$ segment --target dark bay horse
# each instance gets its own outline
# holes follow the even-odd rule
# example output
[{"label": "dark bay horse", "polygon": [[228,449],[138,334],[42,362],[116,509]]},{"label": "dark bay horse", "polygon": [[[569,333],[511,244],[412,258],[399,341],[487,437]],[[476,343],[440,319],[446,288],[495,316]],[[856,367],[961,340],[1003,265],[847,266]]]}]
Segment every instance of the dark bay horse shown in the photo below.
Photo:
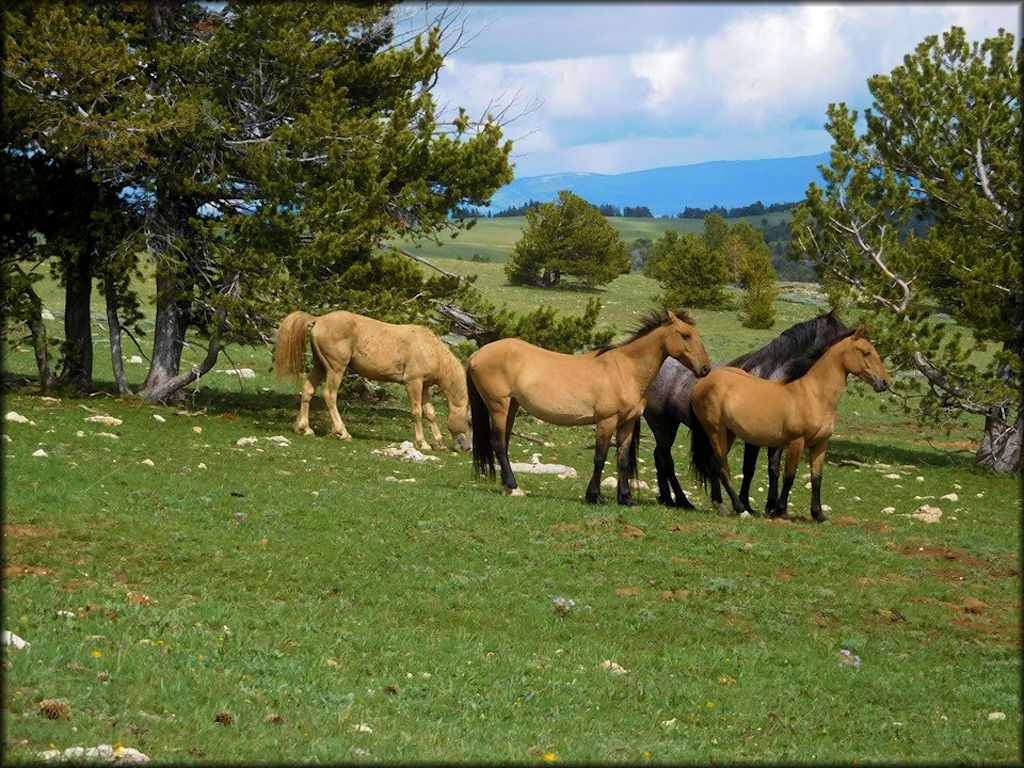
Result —
[{"label": "dark bay horse", "polygon": [[[691,404],[692,393],[697,381],[694,373],[670,358],[665,360],[648,393],[644,416],[655,437],[656,446],[654,452],[660,501],[663,505],[693,508],[679,484],[671,451],[680,423],[690,429],[696,423]],[[834,309],[811,319],[795,324],[766,345],[740,356],[725,365],[738,367],[762,378],[777,380],[791,380],[804,374],[815,360],[838,339],[851,331],[839,320]],[[739,495],[746,510],[750,512],[749,491],[760,449],[758,445],[746,444],[744,453],[743,479]],[[766,510],[776,501],[781,450],[769,448],[769,488]],[[713,498],[721,499],[717,476],[712,479]]]},{"label": "dark bay horse", "polygon": [[716,475],[727,490],[737,515],[746,509],[732,486],[727,462],[729,449],[736,438],[760,446],[787,450],[782,489],[770,516],[783,518],[787,516],[788,497],[802,453],[807,450],[811,473],[811,515],[817,523],[825,520],[821,507],[820,492],[826,448],[835,426],[836,411],[850,374],[872,385],[877,393],[889,388],[889,374],[863,329],[858,329],[833,344],[813,364],[803,376],[787,382],[765,380],[736,367],[718,367],[696,383],[691,400],[696,422],[691,428],[691,457],[697,477],[705,483]]},{"label": "dark bay horse", "polygon": [[300,407],[293,429],[299,434],[314,435],[309,423],[309,404],[318,386],[324,381],[323,397],[331,418],[333,436],[345,440],[352,439],[337,409],[337,393],[346,367],[371,380],[403,383],[408,393],[413,420],[415,447],[421,450],[431,449],[424,436],[421,415],[427,416],[435,448],[444,448],[443,439],[429,395],[430,386],[438,386],[447,398],[449,413],[447,423],[458,451],[470,449],[468,398],[463,367],[448,347],[428,327],[412,324],[397,325],[341,310],[318,316],[302,311],[291,312],[280,324],[275,347],[275,370],[278,380],[288,375],[298,381],[304,373],[304,353],[308,337],[312,353],[312,367],[303,382]]},{"label": "dark bay horse", "polygon": [[633,505],[630,480],[636,473],[636,438],[649,387],[664,360],[671,356],[703,376],[710,368],[710,361],[700,336],[687,312],[647,317],[640,329],[623,343],[578,355],[556,353],[515,338],[501,339],[482,346],[468,361],[466,374],[472,417],[474,467],[479,474],[495,476],[495,457],[500,465],[502,484],[509,495],[522,495],[508,462],[508,444],[518,408],[550,424],[571,426],[597,424],[593,474],[584,496],[588,503],[604,503],[600,491],[601,476],[613,434],[617,440],[618,504]]}]

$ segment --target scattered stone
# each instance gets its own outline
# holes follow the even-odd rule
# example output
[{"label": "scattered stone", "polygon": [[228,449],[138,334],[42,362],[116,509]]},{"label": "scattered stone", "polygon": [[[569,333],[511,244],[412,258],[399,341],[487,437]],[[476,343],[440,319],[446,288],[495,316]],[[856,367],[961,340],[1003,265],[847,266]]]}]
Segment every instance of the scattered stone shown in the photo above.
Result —
[{"label": "scattered stone", "polygon": [[48,457],[47,452],[41,448],[37,450],[31,455],[34,457]]},{"label": "scattered stone", "polygon": [[133,355],[127,359],[128,364],[143,364],[143,358],[138,355]]},{"label": "scattered stone", "polygon": [[372,733],[373,729],[368,725],[364,723],[360,723],[352,726],[349,730],[354,733]]},{"label": "scattered stone", "polygon": [[105,432],[96,432],[94,435],[114,439],[120,439],[119,435],[113,433]]},{"label": "scattered stone", "polygon": [[108,415],[98,414],[90,417],[86,417],[86,421],[95,423],[99,423],[110,426],[120,426],[124,422],[120,419]]},{"label": "scattered stone", "polygon": [[159,414],[153,414],[153,418],[157,421],[162,423],[166,422],[166,418]]},{"label": "scattered stone", "polygon": [[[513,462],[509,464],[514,473],[554,474],[563,479],[577,477],[577,472],[574,468],[559,464],[551,464],[536,462],[527,463],[521,462]],[[539,456],[534,453],[534,457]]]},{"label": "scattered stone", "polygon": [[280,435],[270,437],[266,438],[267,440],[283,447],[290,445],[290,441],[287,437]]},{"label": "scattered stone", "polygon": [[236,446],[241,447],[257,444],[258,438],[254,436],[249,437],[240,438],[235,442]]},{"label": "scattered stone", "polygon": [[5,414],[4,420],[8,422],[27,424],[34,424],[28,418],[14,411],[11,411]]},{"label": "scattered stone", "polygon": [[991,721],[1001,721],[1006,719],[1005,713],[996,711],[989,713],[988,718]]},{"label": "scattered stone", "polygon": [[31,644],[29,643],[10,631],[3,630],[1,638],[3,647],[10,647],[16,650],[20,650]]},{"label": "scattered stone", "polygon": [[99,761],[116,764],[144,764],[149,762],[149,757],[134,748],[105,744],[94,747],[73,747],[63,750],[52,749],[39,753],[39,758],[44,761],[71,762]]},{"label": "scattered stone", "polygon": [[949,493],[942,496],[941,499],[956,502],[959,498],[956,493]]},{"label": "scattered stone", "polygon": [[921,506],[916,512],[909,515],[909,517],[921,520],[926,523],[938,523],[942,515],[941,509],[926,504]]},{"label": "scattered stone", "polygon": [[614,674],[625,675],[629,673],[628,671],[617,663],[607,658],[602,665],[603,669],[611,672]]},{"label": "scattered stone", "polygon": [[195,434],[201,434],[202,432],[202,427],[200,426],[194,426],[193,425],[192,430]]},{"label": "scattered stone", "polygon": [[403,441],[398,447],[392,445],[382,449],[376,449],[371,452],[379,457],[396,458],[420,462],[428,460],[439,461],[438,456],[427,455],[416,449],[411,441]]},{"label": "scattered stone", "polygon": [[891,473],[884,476],[888,479],[897,479],[895,480],[901,479],[901,475],[898,473]]},{"label": "scattered stone", "polygon": [[896,510],[895,507],[889,506],[880,511],[884,514],[894,514]]},{"label": "scattered stone", "polygon": [[148,466],[155,466],[155,464],[152,459],[147,458],[143,460],[142,459],[141,463]]},{"label": "scattered stone", "polygon": [[40,316],[41,319],[48,320],[53,320],[56,318],[51,311],[47,309],[42,309]]},{"label": "scattered stone", "polygon": [[240,378],[255,378],[256,374],[251,368],[240,368],[238,369],[230,369],[222,371],[224,373],[237,375]]}]

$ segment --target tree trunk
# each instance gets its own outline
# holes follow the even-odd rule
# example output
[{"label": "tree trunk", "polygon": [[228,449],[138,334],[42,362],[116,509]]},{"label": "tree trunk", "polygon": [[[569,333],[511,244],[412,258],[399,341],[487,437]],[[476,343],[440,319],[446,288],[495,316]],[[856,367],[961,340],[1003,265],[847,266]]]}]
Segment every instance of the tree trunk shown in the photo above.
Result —
[{"label": "tree trunk", "polygon": [[121,328],[116,303],[116,297],[111,283],[108,279],[106,294],[106,312],[109,330],[111,359],[113,372],[118,386],[119,392],[123,394],[132,394],[124,369],[121,344]]},{"label": "tree trunk", "polygon": [[980,465],[1001,473],[1015,473],[1020,471],[1022,456],[1022,442],[1024,442],[1024,414],[1019,413],[1014,424],[1010,424],[1007,419],[1006,410],[1001,408],[993,408],[986,418],[985,432],[976,455],[977,461]]},{"label": "tree trunk", "polygon": [[164,400],[168,398],[167,383],[178,376],[187,325],[186,314],[187,302],[177,298],[176,281],[166,274],[166,270],[158,267],[156,279],[157,297],[152,359],[148,375],[137,394],[144,399],[153,401]]},{"label": "tree trunk", "polygon": [[[179,375],[165,375],[158,381],[151,382],[155,368],[156,355],[154,351],[154,363],[143,389],[138,394],[145,399],[152,402],[162,402],[172,399],[182,399],[181,390],[207,373],[215,365],[222,347],[220,342],[225,312],[218,312],[220,318],[204,359],[200,364],[194,366],[186,373]],[[178,358],[180,362],[180,345]]]},{"label": "tree trunk", "polygon": [[92,285],[92,253],[91,244],[87,244],[74,259],[69,259],[70,269],[65,270],[65,316],[64,320],[66,343],[60,382],[83,392],[88,392],[92,385],[93,355],[90,305]]}]

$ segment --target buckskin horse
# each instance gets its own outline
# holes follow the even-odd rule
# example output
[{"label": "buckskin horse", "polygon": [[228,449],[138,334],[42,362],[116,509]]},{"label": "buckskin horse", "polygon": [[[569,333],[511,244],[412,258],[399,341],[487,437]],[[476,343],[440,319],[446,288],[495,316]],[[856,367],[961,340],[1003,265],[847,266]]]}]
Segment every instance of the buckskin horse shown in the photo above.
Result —
[{"label": "buckskin horse", "polygon": [[821,508],[820,491],[826,447],[834,430],[836,410],[850,373],[871,385],[879,393],[889,388],[889,375],[877,352],[861,328],[836,342],[810,366],[806,374],[792,381],[784,382],[761,379],[737,367],[721,367],[713,370],[696,384],[692,397],[692,405],[697,421],[691,428],[691,458],[696,475],[705,485],[716,474],[729,494],[735,513],[740,514],[746,510],[732,486],[727,461],[729,448],[736,437],[759,446],[786,449],[786,462],[782,488],[775,506],[769,513],[773,517],[786,518],[788,498],[802,452],[807,449],[811,472],[811,515],[818,523],[826,520]]},{"label": "buckskin horse", "polygon": [[300,409],[293,428],[299,434],[314,435],[309,423],[309,403],[320,383],[324,383],[323,395],[332,423],[332,436],[345,440],[352,439],[337,409],[337,393],[346,367],[371,380],[401,383],[406,387],[412,412],[415,447],[423,451],[433,447],[425,440],[421,417],[426,414],[435,448],[444,448],[444,442],[429,395],[430,386],[440,387],[448,402],[447,426],[459,451],[470,449],[468,399],[463,366],[447,346],[428,327],[412,324],[395,325],[339,309],[319,317],[302,311],[291,312],[279,325],[275,350],[275,372],[278,379],[291,375],[297,384],[304,372],[304,356],[307,334],[312,352],[312,367],[303,382]]},{"label": "buckskin horse", "polygon": [[579,355],[562,354],[538,347],[516,338],[501,339],[484,345],[469,358],[466,374],[472,417],[474,467],[478,473],[495,477],[495,457],[500,465],[503,488],[511,495],[522,495],[509,464],[508,445],[518,408],[547,423],[566,426],[597,425],[593,473],[584,498],[589,503],[604,503],[599,484],[612,437],[617,438],[618,504],[634,505],[629,479],[635,476],[637,436],[647,390],[664,360],[671,356],[703,376],[710,368],[710,360],[691,317],[685,312],[647,316],[640,328],[624,342]]},{"label": "buckskin horse", "polygon": [[[680,486],[671,452],[680,423],[691,429],[696,420],[691,405],[692,391],[698,380],[693,372],[671,358],[666,358],[648,392],[644,417],[655,438],[654,456],[659,492],[658,501],[665,505],[692,509],[694,505],[688,499]],[[798,323],[785,330],[774,340],[725,364],[740,368],[762,378],[777,380],[791,380],[804,374],[810,366],[833,342],[851,331],[838,318],[833,309],[809,320]],[[739,494],[746,510],[750,512],[749,489],[755,472],[760,446],[746,443],[744,452],[743,479]],[[777,495],[781,449],[768,449],[769,489],[765,509],[774,506]],[[722,498],[716,477],[711,480],[715,498]]]}]

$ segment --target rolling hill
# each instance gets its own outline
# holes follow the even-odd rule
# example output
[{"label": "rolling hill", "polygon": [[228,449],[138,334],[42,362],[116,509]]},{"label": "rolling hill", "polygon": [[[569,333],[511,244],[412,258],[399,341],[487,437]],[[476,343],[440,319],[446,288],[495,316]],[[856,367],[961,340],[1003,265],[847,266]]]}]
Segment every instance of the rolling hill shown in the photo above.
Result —
[{"label": "rolling hill", "polygon": [[819,164],[828,164],[828,153],[806,156],[738,161],[713,161],[689,165],[656,168],[620,174],[564,173],[519,178],[495,192],[490,207],[480,211],[496,212],[534,200],[543,202],[552,201],[560,190],[568,189],[595,205],[609,204],[617,206],[647,206],[654,216],[674,216],[687,207],[709,208],[716,205],[727,208],[744,206],[759,201],[766,205],[803,200],[810,181],[820,181]]}]

